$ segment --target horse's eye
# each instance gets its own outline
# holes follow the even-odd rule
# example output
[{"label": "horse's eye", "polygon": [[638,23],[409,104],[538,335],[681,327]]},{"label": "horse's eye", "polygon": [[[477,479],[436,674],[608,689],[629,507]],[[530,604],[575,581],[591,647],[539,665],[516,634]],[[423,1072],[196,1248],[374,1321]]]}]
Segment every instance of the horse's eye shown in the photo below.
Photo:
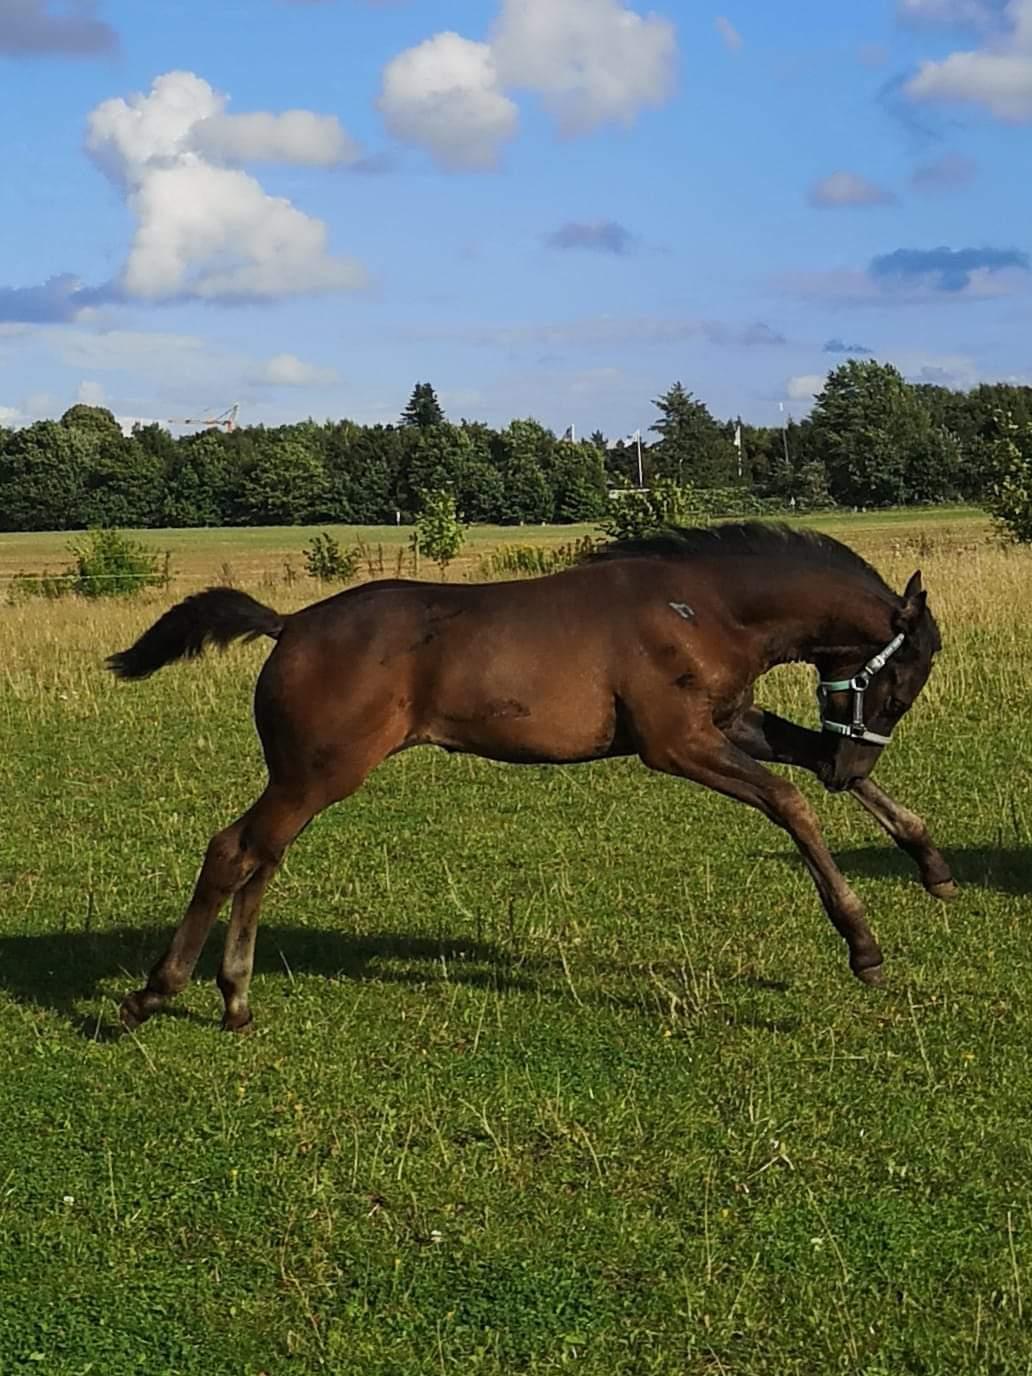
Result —
[{"label": "horse's eye", "polygon": [[895,697],[890,697],[887,706],[890,713],[895,716],[901,716],[907,709],[907,704]]}]

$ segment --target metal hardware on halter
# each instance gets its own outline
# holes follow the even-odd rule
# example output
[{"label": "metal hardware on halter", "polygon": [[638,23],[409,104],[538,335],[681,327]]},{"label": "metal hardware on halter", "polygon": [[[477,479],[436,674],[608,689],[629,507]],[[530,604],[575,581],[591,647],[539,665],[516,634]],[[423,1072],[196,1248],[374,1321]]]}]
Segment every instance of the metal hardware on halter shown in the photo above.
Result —
[{"label": "metal hardware on halter", "polygon": [[[867,730],[864,718],[864,695],[872,679],[904,643],[905,635],[900,633],[887,646],[870,660],[851,679],[819,682],[817,690],[823,729],[853,739],[881,746],[887,745],[892,738]],[[827,716],[827,699],[829,692],[852,691],[852,719],[850,723],[840,723],[829,720]]]}]

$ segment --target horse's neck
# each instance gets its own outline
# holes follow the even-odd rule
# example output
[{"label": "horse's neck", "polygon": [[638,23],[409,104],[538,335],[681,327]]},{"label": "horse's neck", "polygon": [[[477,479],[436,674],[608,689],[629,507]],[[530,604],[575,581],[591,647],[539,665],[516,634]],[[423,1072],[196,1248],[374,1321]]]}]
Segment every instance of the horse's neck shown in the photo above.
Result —
[{"label": "horse's neck", "polygon": [[740,618],[760,633],[767,665],[801,661],[819,664],[842,656],[847,658],[888,642],[892,636],[892,606],[885,594],[863,582],[832,573],[824,577],[812,574],[781,579],[774,578],[760,587],[743,585],[738,594]]}]

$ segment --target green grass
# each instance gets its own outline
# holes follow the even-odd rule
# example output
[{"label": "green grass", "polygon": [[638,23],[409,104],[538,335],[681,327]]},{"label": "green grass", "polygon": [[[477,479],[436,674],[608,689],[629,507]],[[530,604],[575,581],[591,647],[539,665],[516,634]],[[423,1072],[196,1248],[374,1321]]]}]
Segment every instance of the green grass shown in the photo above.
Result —
[{"label": "green grass", "polygon": [[[804,784],[887,952],[888,990],[857,985],[790,842],[748,810],[629,762],[557,770],[512,768],[420,750],[386,763],[351,802],[322,815],[293,849],[265,904],[253,998],[258,1030],[246,1038],[218,1033],[217,932],[198,983],[134,1037],[115,1034],[116,999],[137,983],[180,913],[209,834],[252,800],[264,777],[249,708],[261,647],[246,647],[129,687],[106,679],[98,661],[154,616],[155,606],[0,608],[0,789],[6,804],[0,858],[0,1373],[248,1376],[327,1372],[374,1376],[578,1371],[600,1376],[1028,1375],[1032,1348],[1032,988],[1029,977],[1030,559],[987,548],[958,548],[932,523],[924,572],[947,642],[930,686],[878,770],[883,785],[926,815],[965,887],[955,905],[937,906],[857,806]],[[812,674],[785,669],[763,682],[763,701],[812,722]],[[906,543],[878,560],[899,586],[916,561]]]},{"label": "green grass", "polygon": [[[297,575],[305,583],[303,552],[314,534],[325,528],[345,545],[360,541],[369,547],[371,562],[363,576],[393,575],[399,555],[405,557],[405,574],[411,574],[407,551],[411,526],[328,526],[312,527],[282,527],[129,531],[130,536],[171,557],[172,572],[183,583],[212,581],[228,573],[235,582],[281,581]],[[859,533],[875,546],[933,537],[939,544],[981,539],[989,528],[985,513],[973,507],[913,508],[856,514],[832,513],[795,519],[797,524],[816,526],[847,539]],[[475,526],[468,529],[464,551],[451,576],[473,573],[482,557],[501,544],[563,544],[598,532],[596,527],[585,524],[568,526]],[[19,572],[35,573],[62,568],[68,561],[68,545],[75,532],[0,533],[0,594],[6,581]],[[433,564],[426,564],[423,576],[437,576]]]}]

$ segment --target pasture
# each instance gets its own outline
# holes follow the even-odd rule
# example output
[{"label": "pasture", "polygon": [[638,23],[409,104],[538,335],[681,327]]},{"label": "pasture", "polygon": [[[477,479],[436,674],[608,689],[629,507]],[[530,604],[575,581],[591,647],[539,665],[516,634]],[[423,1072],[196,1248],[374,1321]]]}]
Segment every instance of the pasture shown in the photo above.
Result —
[{"label": "pasture", "polygon": [[[878,782],[925,816],[964,889],[952,906],[937,905],[858,805],[800,778],[886,952],[886,989],[858,985],[790,841],[756,813],[629,761],[560,769],[507,767],[422,749],[389,760],[351,801],[320,816],[291,851],[264,904],[252,1001],[258,1024],[247,1037],[218,1032],[217,932],[188,993],[134,1036],[117,1033],[116,1010],[179,919],[209,835],[254,798],[264,776],[249,703],[267,642],[169,669],[146,683],[119,686],[100,666],[168,605],[164,592],[131,604],[39,603],[0,608],[0,791],[0,1373],[252,1376],[325,1371],[369,1376],[581,1372],[597,1376],[946,1376],[1032,1373],[1032,975],[1031,966],[1032,554],[998,548],[974,511],[828,518],[815,522],[870,557],[897,588],[920,565],[946,644],[928,687],[877,768]],[[308,533],[251,531],[143,536],[173,554],[180,595],[229,564],[241,584],[284,610],[318,596],[314,583],[282,581]],[[813,725],[813,671],[792,667],[761,681],[760,702]],[[0,572],[57,566],[66,536],[0,537]],[[481,532],[458,578],[495,542],[570,541],[583,531]],[[406,531],[367,534],[401,548]]]}]

